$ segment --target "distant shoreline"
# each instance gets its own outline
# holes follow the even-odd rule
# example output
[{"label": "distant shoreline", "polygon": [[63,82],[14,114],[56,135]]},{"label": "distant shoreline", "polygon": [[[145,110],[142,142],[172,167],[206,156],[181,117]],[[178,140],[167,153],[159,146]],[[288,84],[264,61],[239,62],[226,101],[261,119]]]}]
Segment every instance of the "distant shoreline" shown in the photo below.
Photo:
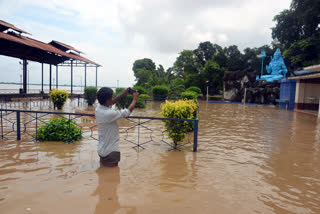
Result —
[{"label": "distant shoreline", "polygon": [[[21,83],[9,82],[0,82],[0,86],[2,84],[19,85],[23,85]],[[71,87],[71,85],[63,84],[58,84],[58,86],[62,86]],[[27,85],[40,85],[41,87],[41,84],[37,83],[30,83]],[[73,85],[73,87],[84,87],[84,85]],[[49,86],[50,85],[46,83],[42,84],[45,86]],[[52,86],[56,86],[56,84],[52,84]],[[100,88],[103,86],[98,86],[98,88]],[[110,87],[113,88],[117,88],[115,87]],[[88,86],[90,86],[89,84]]]}]

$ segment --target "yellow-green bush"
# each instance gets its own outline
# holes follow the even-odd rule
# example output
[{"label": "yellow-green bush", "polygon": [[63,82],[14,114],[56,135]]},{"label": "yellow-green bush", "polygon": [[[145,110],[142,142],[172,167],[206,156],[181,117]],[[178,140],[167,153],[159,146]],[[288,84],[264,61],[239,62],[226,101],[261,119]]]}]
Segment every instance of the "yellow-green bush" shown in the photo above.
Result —
[{"label": "yellow-green bush", "polygon": [[[195,102],[191,100],[181,100],[174,102],[166,101],[165,103],[161,104],[161,111],[162,109],[161,116],[167,118],[190,119],[194,119],[196,118],[197,110],[197,106]],[[168,134],[169,138],[173,139],[173,144],[175,148],[179,143],[183,141],[187,132],[189,132],[193,131],[194,127],[194,122],[182,121],[166,120],[164,121],[165,125],[165,130]]]},{"label": "yellow-green bush", "polygon": [[66,90],[52,89],[50,92],[50,96],[49,94],[50,100],[55,104],[53,105],[59,109],[62,109],[62,107],[65,103],[68,97],[68,92]]}]

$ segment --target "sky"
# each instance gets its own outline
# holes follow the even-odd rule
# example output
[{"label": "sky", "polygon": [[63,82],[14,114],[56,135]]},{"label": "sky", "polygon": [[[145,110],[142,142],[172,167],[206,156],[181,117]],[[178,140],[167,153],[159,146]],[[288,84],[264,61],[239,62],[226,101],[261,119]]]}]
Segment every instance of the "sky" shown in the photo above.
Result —
[{"label": "sky", "polygon": [[[272,18],[283,10],[289,8],[291,0],[89,0],[0,0],[0,20],[8,22],[32,34],[31,38],[46,42],[54,40],[68,44],[83,52],[85,57],[103,66],[98,69],[98,86],[116,87],[119,80],[119,86],[124,87],[132,86],[136,81],[131,67],[136,59],[151,58],[157,65],[162,64],[166,69],[172,66],[181,51],[189,49],[196,49],[200,42],[208,41],[218,44],[223,47],[231,45],[237,45],[241,51],[247,47],[257,47],[271,43],[271,28],[275,25]],[[0,56],[0,82],[20,82],[20,77],[22,70],[21,60],[9,57]],[[41,64],[29,61],[28,68],[30,83],[41,83]],[[70,68],[59,68],[59,84],[70,84]],[[75,68],[74,73],[74,84],[84,84],[84,68]],[[95,85],[95,67],[87,70],[87,85]],[[44,80],[46,84],[49,80],[49,66],[45,65],[45,71]]]}]

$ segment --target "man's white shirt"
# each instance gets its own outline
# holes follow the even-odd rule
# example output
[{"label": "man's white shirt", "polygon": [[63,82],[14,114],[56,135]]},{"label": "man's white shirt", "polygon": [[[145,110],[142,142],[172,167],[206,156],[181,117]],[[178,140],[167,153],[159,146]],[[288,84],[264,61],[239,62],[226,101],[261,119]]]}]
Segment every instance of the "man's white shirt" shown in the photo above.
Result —
[{"label": "man's white shirt", "polygon": [[102,105],[98,105],[96,109],[95,114],[96,121],[98,125],[98,137],[99,135],[98,152],[99,156],[104,157],[114,151],[118,151],[120,152],[119,144],[120,140],[119,134],[119,130],[117,122],[120,118],[124,118],[129,116],[131,112],[127,109],[119,110],[115,110],[110,107],[107,107]]}]

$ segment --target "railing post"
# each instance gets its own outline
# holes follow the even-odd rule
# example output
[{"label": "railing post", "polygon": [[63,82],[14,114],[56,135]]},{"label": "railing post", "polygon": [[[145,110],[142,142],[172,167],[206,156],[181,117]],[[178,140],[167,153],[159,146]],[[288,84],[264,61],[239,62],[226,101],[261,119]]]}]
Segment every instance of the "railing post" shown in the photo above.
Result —
[{"label": "railing post", "polygon": [[20,125],[20,111],[17,111],[16,114],[17,119],[16,117],[17,120],[17,140],[21,140]]},{"label": "railing post", "polygon": [[1,124],[1,138],[3,139],[4,138],[3,129],[3,120],[2,116],[3,118],[2,111],[0,111],[1,116],[0,114]]},{"label": "railing post", "polygon": [[139,145],[140,138],[140,127],[141,123],[140,125],[140,120],[139,118],[138,129],[138,150],[139,148],[140,143]]},{"label": "railing post", "polygon": [[318,113],[318,117],[320,120],[320,98],[319,96],[319,102]]},{"label": "railing post", "polygon": [[37,141],[38,140],[37,136],[38,132],[38,123],[37,119],[38,121],[37,113],[36,111],[36,136],[35,140]]},{"label": "railing post", "polygon": [[70,130],[71,132],[70,128],[71,129],[70,125],[71,127],[70,121],[71,123],[71,116],[69,113],[69,119],[68,123],[69,121],[68,135],[68,143],[70,143]]},{"label": "railing post", "polygon": [[78,95],[78,108],[80,104],[80,95]]},{"label": "railing post", "polygon": [[197,147],[198,133],[198,120],[195,120],[194,125],[194,141],[193,148],[193,152],[197,152]]}]

